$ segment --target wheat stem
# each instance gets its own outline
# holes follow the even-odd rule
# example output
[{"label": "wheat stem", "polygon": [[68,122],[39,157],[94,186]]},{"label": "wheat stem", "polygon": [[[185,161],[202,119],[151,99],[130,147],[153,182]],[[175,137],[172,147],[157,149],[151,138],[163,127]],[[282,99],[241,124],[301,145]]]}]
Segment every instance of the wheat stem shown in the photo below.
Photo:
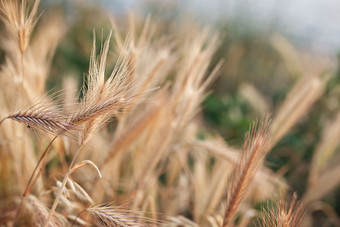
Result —
[{"label": "wheat stem", "polygon": [[44,225],[44,227],[48,227],[48,224],[51,219],[52,218],[59,201],[64,188],[66,184],[70,174],[71,174],[72,170],[72,168],[77,157],[81,150],[82,150],[83,144],[81,144],[78,149],[76,153],[73,158],[69,168],[65,175],[64,179],[61,186],[60,187],[57,194],[56,199],[55,199],[48,217]]},{"label": "wheat stem", "polygon": [[[41,173],[44,166],[45,161],[46,163],[46,158],[49,150],[52,144],[58,136],[55,136],[49,144],[47,148],[45,150],[38,162],[37,166],[41,163],[43,163],[40,168],[38,173],[35,177],[31,184],[30,189],[29,187],[28,192],[31,191],[31,190]],[[37,167],[36,167],[33,173],[36,171]]]},{"label": "wheat stem", "polygon": [[7,119],[9,118],[7,117],[3,118],[0,122],[0,125]]},{"label": "wheat stem", "polygon": [[[13,224],[14,225],[17,220],[18,217],[22,206],[26,197],[31,190],[39,176],[43,167],[43,164],[41,167],[38,173],[35,178],[34,177],[36,172],[41,163],[44,161],[50,148],[52,144],[58,136],[55,136],[50,143],[49,143],[47,147],[40,158],[26,186],[25,190],[23,194],[19,205],[16,211]],[[0,123],[1,125],[1,121]],[[33,179],[34,178],[34,181]]]},{"label": "wheat stem", "polygon": [[25,73],[24,58],[24,53],[26,52],[22,52],[21,55],[21,68],[22,70],[21,81],[22,87],[25,79]]}]

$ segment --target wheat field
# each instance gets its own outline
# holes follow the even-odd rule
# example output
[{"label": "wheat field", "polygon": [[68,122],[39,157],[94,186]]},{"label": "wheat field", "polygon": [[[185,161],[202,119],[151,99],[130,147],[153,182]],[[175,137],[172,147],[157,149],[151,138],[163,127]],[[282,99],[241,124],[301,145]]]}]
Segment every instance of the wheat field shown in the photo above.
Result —
[{"label": "wheat field", "polygon": [[[62,45],[69,32],[61,14],[41,10],[41,1],[2,1],[1,5],[1,28],[0,45],[2,54],[0,80],[0,226],[167,226],[188,227],[205,226],[209,227],[246,226],[313,226],[316,209],[325,212],[324,226],[335,226],[340,223],[335,210],[322,199],[331,192],[335,191],[340,182],[337,149],[340,137],[339,114],[320,129],[322,135],[316,143],[308,167],[307,187],[303,192],[296,193],[285,176],[288,166],[274,170],[266,160],[267,155],[275,151],[275,146],[311,111],[314,104],[325,95],[333,72],[307,69],[293,61],[301,56],[281,37],[275,37],[272,43],[290,71],[299,75],[276,109],[268,107],[268,102],[252,84],[246,82],[241,90],[242,94],[257,111],[258,117],[253,118],[244,137],[242,146],[231,146],[219,132],[206,124],[202,112],[202,104],[213,88],[219,76],[236,65],[235,55],[221,57],[216,54],[223,44],[223,36],[213,28],[200,25],[193,20],[184,17],[180,26],[174,22],[165,26],[153,16],[141,17],[132,13],[123,22],[112,15],[105,15],[102,28],[92,29],[92,42],[82,41],[89,51],[87,70],[80,75],[59,75],[60,86],[50,90],[47,85],[53,80],[54,58],[58,45]],[[82,86],[76,78],[83,77]]]}]

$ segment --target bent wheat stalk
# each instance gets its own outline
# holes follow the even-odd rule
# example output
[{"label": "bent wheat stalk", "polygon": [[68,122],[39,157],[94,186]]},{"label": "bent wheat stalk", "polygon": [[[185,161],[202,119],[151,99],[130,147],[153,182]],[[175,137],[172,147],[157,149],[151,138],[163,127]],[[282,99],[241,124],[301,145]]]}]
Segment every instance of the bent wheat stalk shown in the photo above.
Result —
[{"label": "bent wheat stalk", "polygon": [[[42,165],[40,166],[41,163],[44,163],[48,152],[52,144],[58,136],[55,136],[49,144],[41,156],[31,175],[31,176],[26,186],[25,190],[23,194],[19,205],[16,211],[16,213],[14,219],[13,225],[16,223],[17,219],[19,216],[21,208],[27,196],[33,187],[36,181],[40,175],[43,167],[45,165]],[[40,169],[37,175],[35,177],[36,170],[37,172],[39,165],[40,167]]]},{"label": "bent wheat stalk", "polygon": [[55,210],[58,204],[62,194],[64,188],[68,180],[69,176],[73,171],[73,166],[76,159],[83,146],[83,143],[78,149],[76,153],[71,162],[70,167],[66,173],[63,181],[62,184],[59,189],[56,197],[53,204],[48,217],[44,225],[44,227],[46,227],[50,224],[49,223],[53,216]]},{"label": "bent wheat stalk", "polygon": [[2,123],[7,119],[9,118],[7,117],[3,118],[0,122],[0,127]]}]

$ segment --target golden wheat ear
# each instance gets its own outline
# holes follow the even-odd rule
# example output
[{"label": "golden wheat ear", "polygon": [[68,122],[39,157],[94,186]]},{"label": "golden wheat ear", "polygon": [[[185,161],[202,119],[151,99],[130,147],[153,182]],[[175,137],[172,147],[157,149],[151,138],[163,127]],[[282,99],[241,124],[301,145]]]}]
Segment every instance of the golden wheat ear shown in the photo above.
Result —
[{"label": "golden wheat ear", "polygon": [[228,193],[227,204],[223,223],[223,227],[232,226],[232,222],[235,216],[236,210],[245,196],[248,189],[253,180],[256,173],[262,164],[264,158],[268,151],[270,147],[270,138],[269,127],[270,123],[269,114],[259,121],[254,122],[249,131],[246,135],[241,155],[235,167],[231,180],[231,182],[228,187]]},{"label": "golden wheat ear", "polygon": [[76,126],[68,121],[68,117],[63,115],[60,109],[57,108],[54,103],[46,101],[39,101],[33,105],[23,110],[16,111],[11,114],[2,120],[0,124],[6,119],[10,119],[26,124],[28,128],[31,128],[43,131],[56,136],[62,135],[66,135],[71,130],[76,130],[77,128]]},{"label": "golden wheat ear", "polygon": [[264,227],[269,226],[292,227],[297,227],[301,226],[305,214],[305,210],[303,204],[297,200],[297,196],[295,192],[289,205],[286,201],[283,193],[280,197],[280,200],[276,203],[272,203],[268,204],[268,210],[262,212],[261,217],[261,223],[260,225]]},{"label": "golden wheat ear", "polygon": [[31,9],[29,15],[27,8],[26,0],[18,1],[2,0],[0,3],[0,19],[4,24],[7,29],[7,32],[13,40],[16,40],[17,46],[21,56],[21,83],[25,78],[25,72],[24,55],[27,49],[32,32],[35,26],[38,19],[36,15],[40,0],[35,0],[34,4]]},{"label": "golden wheat ear", "polygon": [[111,205],[103,205],[101,206],[97,206],[91,207],[86,210],[87,211],[93,215],[94,215],[97,220],[101,225],[106,226],[129,227],[141,227],[152,226],[147,223],[157,221],[144,217],[141,212],[124,209]]},{"label": "golden wheat ear", "polygon": [[0,1],[0,18],[3,22],[8,30],[11,34],[17,41],[21,53],[25,52],[32,32],[35,25],[38,19],[36,15],[40,0],[35,0],[34,4],[28,16],[27,11],[26,1],[24,0],[18,3],[20,1]]}]

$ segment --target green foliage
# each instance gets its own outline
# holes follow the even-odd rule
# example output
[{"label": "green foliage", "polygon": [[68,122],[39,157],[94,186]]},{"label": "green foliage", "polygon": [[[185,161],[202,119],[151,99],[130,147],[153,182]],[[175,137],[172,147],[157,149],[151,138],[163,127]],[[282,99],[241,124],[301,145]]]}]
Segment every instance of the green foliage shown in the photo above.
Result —
[{"label": "green foliage", "polygon": [[234,145],[241,145],[243,141],[244,137],[244,133],[248,130],[249,126],[254,118],[254,111],[250,107],[248,103],[241,97],[236,95],[234,96],[229,95],[219,96],[215,94],[210,94],[206,99],[203,105],[204,109],[204,115],[205,119],[211,126],[219,131],[228,142]]}]

